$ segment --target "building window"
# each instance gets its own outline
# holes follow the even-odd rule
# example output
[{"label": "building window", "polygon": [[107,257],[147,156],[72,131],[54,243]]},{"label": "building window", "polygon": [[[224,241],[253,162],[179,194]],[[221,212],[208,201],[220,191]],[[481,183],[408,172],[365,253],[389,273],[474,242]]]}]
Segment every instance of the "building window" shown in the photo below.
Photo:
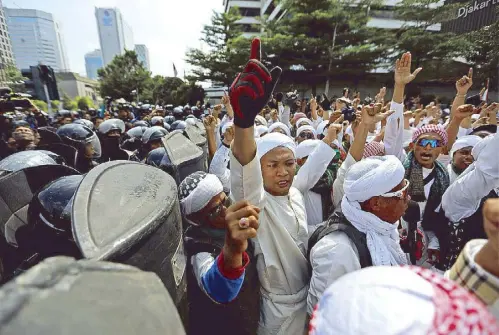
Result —
[{"label": "building window", "polygon": [[239,9],[241,17],[255,17],[260,16],[260,8],[241,8]]},{"label": "building window", "polygon": [[261,31],[261,27],[257,25],[245,24],[241,24],[242,30],[244,32],[259,32]]}]

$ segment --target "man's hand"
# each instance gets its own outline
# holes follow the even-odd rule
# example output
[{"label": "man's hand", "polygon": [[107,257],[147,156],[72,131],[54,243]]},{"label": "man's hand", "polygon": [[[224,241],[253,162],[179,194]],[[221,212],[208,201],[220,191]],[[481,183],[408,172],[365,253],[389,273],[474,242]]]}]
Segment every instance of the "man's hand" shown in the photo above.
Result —
[{"label": "man's hand", "polygon": [[257,237],[258,222],[260,209],[252,205],[247,201],[243,200],[234,204],[228,208],[225,219],[226,223],[226,232],[225,243],[223,249],[225,266],[229,268],[240,268],[242,265],[242,254],[247,250],[248,244],[248,239]]},{"label": "man's hand", "polygon": [[472,79],[473,75],[473,70],[474,69],[470,68],[467,76],[463,76],[463,77],[456,81],[456,86],[457,94],[460,95],[466,95],[468,91],[471,87],[473,83]]},{"label": "man's hand", "polygon": [[224,92],[224,94],[221,99],[221,104],[223,104],[225,106],[230,105],[230,99],[227,93],[228,92]]},{"label": "man's hand", "polygon": [[[411,75],[411,67],[412,57],[410,51],[402,55],[401,59],[397,59],[395,66],[395,75],[394,77],[396,85],[406,85],[415,79],[418,74],[422,69],[421,67],[416,69]],[[386,88],[385,91],[386,94]]]},{"label": "man's hand", "polygon": [[403,113],[403,115],[404,119],[411,119],[413,116],[413,112],[411,111],[407,111]]},{"label": "man's hand", "polygon": [[331,146],[332,142],[337,139],[337,134],[342,130],[342,126],[340,124],[330,123],[328,126],[326,135],[323,140],[326,144]]},{"label": "man's hand", "polygon": [[499,110],[499,103],[495,102],[493,103],[491,103],[485,110],[485,112],[487,116],[491,116],[493,114],[497,114],[497,113]]},{"label": "man's hand", "polygon": [[362,113],[361,120],[362,118],[362,123],[369,126],[381,121],[385,119],[389,116],[393,114],[395,111],[391,110],[386,112],[381,112],[382,108],[382,104],[376,104],[373,106],[364,106],[362,109]]},{"label": "man's hand", "polygon": [[318,106],[316,99],[313,96],[312,94],[312,96],[309,103],[310,103],[310,109],[313,110],[317,110],[317,106]]},{"label": "man's hand", "polygon": [[220,104],[215,106],[214,105],[213,112],[214,113],[212,113],[215,118],[218,118],[222,110],[222,105]]},{"label": "man's hand", "polygon": [[250,59],[243,70],[234,81],[230,89],[230,102],[234,111],[234,124],[240,128],[249,128],[253,126],[256,116],[268,102],[279,79],[282,72],[281,68],[275,67],[270,71],[260,62],[261,56],[261,44],[260,39],[256,38],[252,41]]},{"label": "man's hand", "polygon": [[272,121],[277,122],[278,122],[278,114],[277,109],[276,111],[275,109],[271,111],[271,116],[270,114]]},{"label": "man's hand", "polygon": [[474,111],[474,109],[473,105],[468,104],[466,105],[459,106],[454,115],[454,119],[455,118],[460,121],[461,121],[467,117],[472,115]]},{"label": "man's hand", "polygon": [[203,123],[204,125],[206,130],[209,131],[214,131],[216,127],[217,123],[217,121],[215,117],[211,115],[208,115],[204,118]]},{"label": "man's hand", "polygon": [[230,146],[234,138],[234,130],[233,126],[228,126],[226,130],[224,134],[223,134],[224,136],[223,143],[226,145]]}]

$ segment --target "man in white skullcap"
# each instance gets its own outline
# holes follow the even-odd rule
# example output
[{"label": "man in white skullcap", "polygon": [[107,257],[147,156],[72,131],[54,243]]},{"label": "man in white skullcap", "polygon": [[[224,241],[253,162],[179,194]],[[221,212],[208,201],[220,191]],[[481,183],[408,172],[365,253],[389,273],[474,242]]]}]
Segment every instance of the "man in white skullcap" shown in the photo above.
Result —
[{"label": "man in white skullcap", "polygon": [[255,129],[255,138],[259,138],[265,136],[269,131],[268,127],[264,126],[256,126]]},{"label": "man in white skullcap", "polygon": [[451,160],[447,167],[449,175],[450,183],[451,184],[456,180],[458,176],[462,174],[467,167],[472,164],[474,160],[471,154],[473,147],[477,144],[483,139],[478,136],[474,135],[467,135],[461,137],[456,140],[451,149],[449,155]]},{"label": "man in white skullcap", "polygon": [[312,126],[308,125],[304,125],[298,128],[297,127],[296,135],[296,139],[295,139],[298,144],[307,139],[315,139],[316,137],[316,132],[314,128]]},{"label": "man in white skullcap", "polygon": [[[179,195],[181,210],[188,227],[184,234],[184,244],[188,258],[187,273],[190,304],[190,318],[194,321],[189,329],[190,334],[205,334],[207,329],[217,329],[217,334],[233,334],[235,329],[239,329],[241,334],[254,334],[259,320],[259,312],[258,281],[251,248],[246,253],[247,240],[257,235],[259,210],[245,201],[230,206],[230,200],[223,191],[223,187],[219,179],[214,175],[199,171],[187,176],[179,186]],[[239,228],[239,221],[245,217],[248,229]],[[231,305],[220,305],[231,302]]]},{"label": "man in white skullcap", "polygon": [[382,266],[364,269],[346,275],[334,283],[327,289],[317,305],[310,323],[310,335],[331,335],[335,334],[350,335],[378,334],[389,335],[411,334],[426,335],[443,335],[452,334],[469,335],[473,334],[492,335],[499,333],[499,326],[496,319],[477,298],[464,288],[432,271],[416,267],[390,267]]},{"label": "man in white skullcap", "polygon": [[308,299],[308,312],[310,313],[326,288],[333,282],[347,273],[355,271],[363,267],[385,265],[407,265],[407,258],[399,245],[399,234],[397,229],[400,219],[407,209],[409,198],[407,194],[409,183],[404,177],[405,170],[400,161],[394,156],[376,156],[364,159],[352,166],[347,173],[344,182],[344,195],[341,205],[342,213],[337,212],[328,219],[327,223],[316,230],[309,240],[309,257],[312,270],[312,274]]},{"label": "man in white skullcap", "polygon": [[276,132],[289,136],[291,136],[290,128],[283,123],[281,122],[274,122],[268,129],[268,133],[272,133]]},{"label": "man in white skullcap", "polygon": [[230,145],[233,139],[234,135],[234,131],[233,122],[230,121],[225,123],[222,127],[223,140],[220,146],[216,151],[211,161],[209,168],[209,172],[215,175],[219,178],[222,183],[224,192],[228,194],[230,193],[230,176],[229,161]]}]

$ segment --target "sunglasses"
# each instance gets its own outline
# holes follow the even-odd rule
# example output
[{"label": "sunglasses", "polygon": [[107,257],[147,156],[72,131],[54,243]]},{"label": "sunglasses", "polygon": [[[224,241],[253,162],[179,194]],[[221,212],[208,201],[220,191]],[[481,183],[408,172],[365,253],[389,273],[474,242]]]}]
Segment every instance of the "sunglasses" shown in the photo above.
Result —
[{"label": "sunglasses", "polygon": [[227,208],[231,206],[231,201],[229,197],[224,197],[226,198],[215,207],[211,209],[207,216],[209,220],[213,221],[214,220],[219,216],[222,211],[224,207]]},{"label": "sunglasses", "polygon": [[313,139],[314,137],[314,135],[312,133],[308,132],[301,132],[299,136],[300,138],[309,139]]},{"label": "sunglasses", "polygon": [[410,184],[410,182],[406,179],[404,179],[405,183],[405,186],[401,189],[397,191],[393,192],[391,192],[380,195],[380,197],[388,198],[397,197],[401,199],[405,199],[407,198],[408,188]]},{"label": "sunglasses", "polygon": [[440,140],[434,139],[420,139],[417,143],[418,146],[423,147],[427,147],[429,144],[431,148],[435,148],[442,147],[442,143]]}]

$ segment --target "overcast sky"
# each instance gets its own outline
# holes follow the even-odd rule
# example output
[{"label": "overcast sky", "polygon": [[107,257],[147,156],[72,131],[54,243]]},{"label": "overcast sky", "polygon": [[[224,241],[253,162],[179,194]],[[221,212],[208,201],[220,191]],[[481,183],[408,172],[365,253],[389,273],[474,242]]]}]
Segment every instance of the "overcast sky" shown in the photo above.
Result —
[{"label": "overcast sky", "polygon": [[209,23],[213,10],[223,11],[223,0],[3,0],[3,7],[37,9],[52,13],[57,21],[61,23],[71,70],[85,75],[84,54],[100,47],[94,7],[115,7],[119,8],[124,18],[133,29],[135,44],[144,44],[149,48],[151,67],[151,71],[155,74],[173,76],[172,62],[174,62],[181,77],[186,66],[184,59],[186,50],[191,47],[200,47],[201,31],[204,25]]}]

